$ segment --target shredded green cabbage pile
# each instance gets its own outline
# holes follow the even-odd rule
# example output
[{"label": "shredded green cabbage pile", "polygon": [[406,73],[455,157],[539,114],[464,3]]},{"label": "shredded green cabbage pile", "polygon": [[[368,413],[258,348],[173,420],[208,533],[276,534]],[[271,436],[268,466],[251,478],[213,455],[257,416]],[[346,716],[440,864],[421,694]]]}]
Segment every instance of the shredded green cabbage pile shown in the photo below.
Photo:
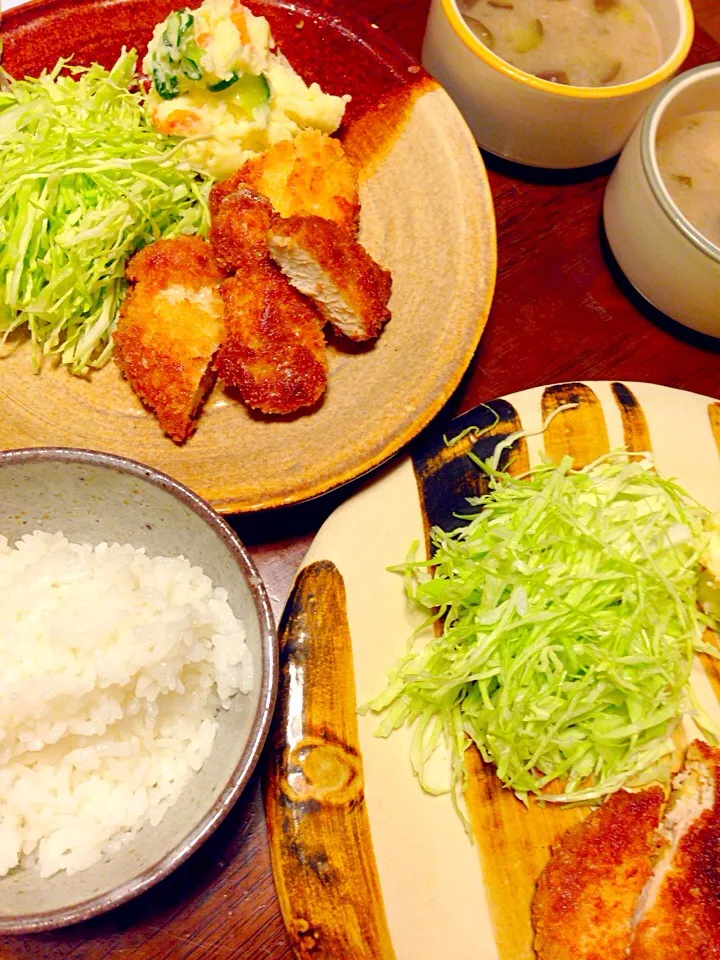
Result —
[{"label": "shredded green cabbage pile", "polygon": [[206,199],[210,182],[182,164],[182,145],[155,132],[145,114],[142,93],[129,90],[135,79],[136,52],[125,50],[109,72],[96,63],[89,68],[70,67],[61,59],[53,70],[40,77],[4,83],[0,89],[0,330],[7,334],[26,324],[33,342],[33,363],[38,367],[43,355],[56,355],[77,374],[105,363],[111,352],[110,332],[123,294],[125,262],[132,253],[156,239],[184,233],[205,233],[210,222]]},{"label": "shredded green cabbage pile", "polygon": [[694,649],[718,653],[700,639],[709,618],[695,604],[707,513],[675,483],[657,476],[648,460],[630,462],[625,454],[614,454],[581,471],[572,470],[572,458],[541,465],[520,479],[495,470],[492,463],[480,464],[490,476],[490,493],[468,501],[481,511],[453,533],[432,530],[433,555],[430,561],[410,561],[395,569],[405,572],[410,598],[444,620],[442,632],[419,651],[412,648],[391,672],[388,688],[368,706],[385,714],[376,735],[385,736],[402,725],[416,723],[410,760],[424,788],[435,793],[425,774],[428,761],[442,744],[452,745],[454,794],[462,789],[465,751],[473,741],[504,783],[521,797],[542,793],[548,802],[592,801],[626,785],[655,780],[672,749],[671,732],[689,706],[687,689]]}]

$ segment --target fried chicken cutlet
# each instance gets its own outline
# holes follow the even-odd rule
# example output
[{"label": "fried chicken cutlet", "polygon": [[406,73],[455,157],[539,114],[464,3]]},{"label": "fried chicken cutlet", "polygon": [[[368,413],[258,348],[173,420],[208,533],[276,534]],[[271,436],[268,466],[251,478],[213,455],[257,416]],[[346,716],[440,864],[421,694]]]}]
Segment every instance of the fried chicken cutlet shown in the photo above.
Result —
[{"label": "fried chicken cutlet", "polygon": [[532,905],[532,916],[535,933],[535,948],[538,960],[626,960],[636,902],[652,872],[652,862],[662,843],[657,829],[665,801],[664,791],[659,786],[637,793],[620,790],[612,795],[583,822],[572,828],[563,835],[538,881]]},{"label": "fried chicken cutlet", "polygon": [[213,185],[209,200],[211,215],[216,215],[223,200],[241,185],[268,198],[277,213],[284,217],[295,215],[315,215],[343,224],[355,235],[357,231],[360,208],[357,171],[345,154],[341,142],[315,130],[306,130],[293,139],[279,141],[261,154],[250,159],[229,178]]},{"label": "fried chicken cutlet", "polygon": [[198,414],[216,379],[211,365],[221,343],[223,328],[223,307],[219,292],[222,275],[213,259],[209,245],[198,236],[180,236],[151,243],[131,259],[126,270],[126,276],[134,285],[126,295],[113,336],[116,362],[138,396],[155,415],[164,431],[177,443],[185,441],[194,430]]},{"label": "fried chicken cutlet", "polygon": [[324,392],[327,382],[327,361],[321,320],[311,304],[289,285],[278,269],[268,261],[255,263],[225,281],[220,289],[225,308],[225,335],[216,363],[217,373],[226,384],[235,387],[247,405],[268,414],[286,414],[316,403]]},{"label": "fried chicken cutlet", "polygon": [[720,956],[720,751],[696,740],[688,747],[684,769],[675,778],[669,809],[660,831],[668,840],[667,852],[659,862],[638,906],[637,925],[629,954],[630,960],[718,960]]},{"label": "fried chicken cutlet", "polygon": [[315,216],[304,216],[278,220],[271,225],[268,241],[270,254],[290,281],[300,292],[313,299],[323,317],[340,333],[354,341],[363,341],[377,337],[390,315],[388,305],[392,284],[391,274],[373,260],[367,252],[342,225]]},{"label": "fried chicken cutlet", "polygon": [[245,268],[250,268],[253,263],[267,261],[269,257],[267,236],[272,224],[279,219],[268,200],[241,185],[237,190],[225,197],[213,215],[209,239],[215,258],[220,265],[230,273]]},{"label": "fried chicken cutlet", "polygon": [[224,341],[217,360],[218,374],[227,385],[235,387],[246,405],[271,414],[287,414],[316,402],[325,390],[327,379],[327,364],[321,318],[311,304],[295,290],[270,260],[267,239],[271,224],[279,218],[266,198],[242,186],[222,200],[213,218],[209,241],[219,263],[234,275],[221,286],[225,323]]}]

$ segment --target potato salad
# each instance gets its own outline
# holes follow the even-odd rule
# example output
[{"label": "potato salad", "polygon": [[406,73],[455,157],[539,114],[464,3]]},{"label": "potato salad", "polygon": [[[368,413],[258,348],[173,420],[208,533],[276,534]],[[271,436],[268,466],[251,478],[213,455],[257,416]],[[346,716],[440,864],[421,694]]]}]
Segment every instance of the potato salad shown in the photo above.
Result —
[{"label": "potato salad", "polygon": [[236,0],[206,0],[198,9],[174,11],[155,28],[142,68],[152,83],[147,99],[147,111],[157,131],[165,135],[192,138],[185,148],[185,157],[194,168],[218,178],[226,177],[252,156],[281,140],[290,139],[309,127],[330,134],[340,126],[349,97],[326,94],[317,83],[306,84],[275,45],[267,19],[254,15]]}]

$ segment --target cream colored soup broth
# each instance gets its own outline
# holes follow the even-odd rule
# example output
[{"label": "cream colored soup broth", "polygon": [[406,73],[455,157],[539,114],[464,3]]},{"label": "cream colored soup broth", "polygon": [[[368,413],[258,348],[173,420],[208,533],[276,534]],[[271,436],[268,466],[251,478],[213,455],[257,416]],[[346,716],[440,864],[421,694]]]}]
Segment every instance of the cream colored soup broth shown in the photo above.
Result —
[{"label": "cream colored soup broth", "polygon": [[657,161],[665,185],[672,199],[683,215],[709,240],[720,247],[720,111],[704,111],[683,117],[671,123],[658,139],[656,146]]},{"label": "cream colored soup broth", "polygon": [[661,45],[654,22],[640,0],[458,0],[460,10],[470,28],[485,45],[504,60],[530,74],[559,83],[590,87],[619,84],[637,79],[650,73],[661,64]]}]

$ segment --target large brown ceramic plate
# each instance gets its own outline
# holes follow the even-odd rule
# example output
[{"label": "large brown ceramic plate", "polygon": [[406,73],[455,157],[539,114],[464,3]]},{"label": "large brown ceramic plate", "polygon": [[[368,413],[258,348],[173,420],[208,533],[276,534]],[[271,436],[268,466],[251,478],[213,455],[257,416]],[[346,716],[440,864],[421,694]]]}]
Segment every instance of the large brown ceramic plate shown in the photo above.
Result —
[{"label": "large brown ceramic plate", "polygon": [[[327,12],[282,0],[248,2],[253,11],[266,16],[283,51],[307,80],[317,80],[330,92],[353,95],[342,134],[348,149],[361,165],[361,241],[393,273],[392,319],[375,346],[354,350],[339,342],[331,343],[329,386],[323,402],[310,412],[287,418],[256,417],[217,387],[208,403],[196,434],[183,448],[172,444],[137,400],[112,363],[85,381],[47,364],[40,375],[32,374],[28,345],[14,346],[0,362],[0,449],[54,445],[94,448],[144,461],[183,482],[223,512],[250,511],[304,500],[336,487],[387,459],[423,428],[448,399],[470,361],[487,319],[494,283],[496,255],[492,202],[481,157],[460,115],[445,93],[398,47],[369,24],[341,21]],[[142,56],[154,25],[182,2],[163,0],[41,0],[11,11],[3,17],[4,65],[13,76],[34,75],[61,56],[74,55],[76,62],[100,61],[109,67],[123,45],[136,47]]]},{"label": "large brown ceramic plate", "polygon": [[[507,789],[475,749],[466,751],[468,804],[474,843],[466,835],[449,796],[431,796],[421,790],[410,763],[411,729],[401,728],[386,739],[374,736],[380,719],[373,712],[358,716],[355,707],[376,697],[386,686],[388,668],[407,652],[407,639],[426,617],[408,606],[402,577],[387,568],[403,561],[413,540],[427,545],[430,527],[456,528],[470,496],[487,492],[487,483],[467,455],[470,450],[485,460],[499,441],[520,430],[530,435],[515,442],[502,463],[514,472],[525,471],[544,454],[555,460],[570,453],[579,467],[622,445],[633,451],[653,451],[660,473],[674,477],[709,510],[720,510],[720,403],[709,398],[653,384],[594,382],[537,387],[480,406],[440,429],[427,430],[404,459],[378,475],[327,519],[302,564],[282,621],[278,701],[270,741],[266,804],[274,877],[288,933],[297,956],[323,960],[446,960],[534,960],[530,905],[536,881],[558,836],[588,813],[588,807],[561,809],[531,799],[527,807]],[[718,661],[703,654],[695,659],[691,683],[699,703],[716,724],[720,721],[720,672]],[[482,431],[448,447],[443,435],[456,436],[472,425]],[[677,737],[695,738],[699,731],[688,717]],[[571,402],[575,406],[558,414],[543,434],[542,425],[554,410]]]}]

